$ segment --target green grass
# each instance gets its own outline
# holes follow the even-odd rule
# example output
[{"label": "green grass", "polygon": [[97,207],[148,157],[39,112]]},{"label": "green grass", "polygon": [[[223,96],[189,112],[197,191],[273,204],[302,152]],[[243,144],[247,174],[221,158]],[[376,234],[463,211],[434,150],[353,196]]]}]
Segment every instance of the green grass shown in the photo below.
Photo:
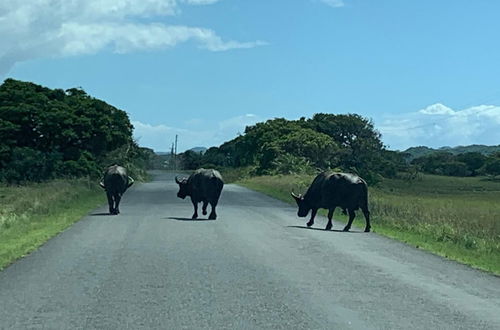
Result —
[{"label": "green grass", "polygon": [[6,186],[0,185],[0,269],[4,268],[17,259],[26,255],[68,227],[90,211],[105,202],[105,195],[95,182],[86,180],[59,180],[51,182],[18,186]]},{"label": "green grass", "polygon": [[[377,186],[369,188],[370,209],[372,216],[372,227],[373,231],[460,262],[500,275],[500,183],[479,178],[460,178],[424,175],[419,181],[408,181],[396,179],[387,179]],[[290,203],[295,203],[290,196],[290,190],[304,193],[314,176],[302,175],[289,175],[287,176],[267,176],[242,179],[237,183]],[[353,224],[363,228],[365,224],[363,217],[360,213]],[[346,222],[347,218],[336,211],[335,220]]]}]

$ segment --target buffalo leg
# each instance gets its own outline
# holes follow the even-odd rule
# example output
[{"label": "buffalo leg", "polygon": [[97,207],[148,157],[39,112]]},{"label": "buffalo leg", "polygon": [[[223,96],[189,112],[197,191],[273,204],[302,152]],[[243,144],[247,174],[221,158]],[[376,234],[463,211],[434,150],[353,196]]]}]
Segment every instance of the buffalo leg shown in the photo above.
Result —
[{"label": "buffalo leg", "polygon": [[370,220],[370,212],[369,212],[367,207],[366,207],[362,208],[362,209],[365,219],[366,223],[365,232],[370,232],[371,227]]},{"label": "buffalo leg", "polygon": [[213,220],[215,220],[217,216],[215,209],[216,209],[217,203],[215,202],[210,202],[211,208],[211,212],[208,219]]},{"label": "buffalo leg", "polygon": [[109,212],[112,216],[114,213],[114,202],[112,194],[110,192],[106,192],[107,198],[108,200]]},{"label": "buffalo leg", "polygon": [[192,202],[194,208],[194,212],[192,216],[192,219],[197,219],[198,215],[198,203],[193,201]]},{"label": "buffalo leg", "polygon": [[353,222],[353,221],[355,217],[355,211],[352,209],[348,209],[349,219],[348,224],[344,227],[343,231],[349,231]]},{"label": "buffalo leg", "polygon": [[203,215],[206,215],[207,213],[207,209],[206,211],[208,203],[207,201],[203,201],[202,212]]},{"label": "buffalo leg", "polygon": [[115,204],[114,214],[116,215],[120,213],[119,206],[121,199],[121,194],[116,194],[114,198]]},{"label": "buffalo leg", "polygon": [[314,223],[314,219],[316,215],[317,211],[317,209],[312,209],[311,217],[309,221],[306,225],[308,226],[306,227],[311,227]]},{"label": "buffalo leg", "polygon": [[330,209],[329,208],[328,217],[328,222],[326,226],[325,230],[330,230],[332,227],[332,220],[335,209],[335,207],[334,207]]}]

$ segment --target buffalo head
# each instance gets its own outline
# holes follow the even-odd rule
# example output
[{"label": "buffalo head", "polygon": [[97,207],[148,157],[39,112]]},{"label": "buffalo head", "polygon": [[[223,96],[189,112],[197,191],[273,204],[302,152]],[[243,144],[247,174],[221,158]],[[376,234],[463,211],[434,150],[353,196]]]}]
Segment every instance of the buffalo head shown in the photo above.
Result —
[{"label": "buffalo head", "polygon": [[190,189],[187,178],[182,178],[184,179],[180,180],[176,177],[175,176],[175,181],[179,186],[179,190],[176,196],[182,199],[185,199],[186,196],[190,195]]},{"label": "buffalo head", "polygon": [[291,195],[295,200],[299,208],[297,213],[298,217],[306,217],[311,209],[311,207],[308,202],[308,201],[304,199],[304,198],[301,194],[297,195],[293,192],[291,192]]}]

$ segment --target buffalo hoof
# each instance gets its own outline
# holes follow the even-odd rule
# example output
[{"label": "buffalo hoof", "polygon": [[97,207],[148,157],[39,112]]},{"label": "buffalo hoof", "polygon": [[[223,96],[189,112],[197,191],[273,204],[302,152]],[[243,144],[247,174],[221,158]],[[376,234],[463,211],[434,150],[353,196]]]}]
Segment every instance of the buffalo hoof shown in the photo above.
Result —
[{"label": "buffalo hoof", "polygon": [[327,224],[325,228],[326,231],[327,229],[327,231],[332,229],[332,224]]},{"label": "buffalo hoof", "polygon": [[199,215],[195,214],[191,216],[193,217],[191,219],[195,220],[193,219],[197,219],[198,216]]},{"label": "buffalo hoof", "polygon": [[343,230],[345,232],[347,232],[351,229],[348,227],[344,227]]},{"label": "buffalo hoof", "polygon": [[306,223],[307,227],[311,227],[314,223],[313,222],[310,222]]},{"label": "buffalo hoof", "polygon": [[213,214],[211,213],[208,218],[210,220],[215,220],[217,216],[215,215],[217,214]]},{"label": "buffalo hoof", "polygon": [[370,227],[366,227],[368,228],[365,228],[364,232],[370,232],[371,228]]}]

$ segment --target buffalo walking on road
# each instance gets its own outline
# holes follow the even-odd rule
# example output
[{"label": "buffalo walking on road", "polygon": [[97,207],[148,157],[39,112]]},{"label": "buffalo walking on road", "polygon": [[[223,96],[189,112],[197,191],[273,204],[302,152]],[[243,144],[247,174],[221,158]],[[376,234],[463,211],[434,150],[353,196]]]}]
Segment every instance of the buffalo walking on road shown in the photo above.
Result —
[{"label": "buffalo walking on road", "polygon": [[187,196],[190,196],[194,208],[194,212],[191,219],[197,219],[198,215],[198,203],[203,202],[202,211],[203,215],[207,215],[207,205],[211,204],[211,212],[208,218],[215,220],[217,216],[216,211],[216,207],[224,185],[221,175],[217,170],[211,169],[202,169],[197,170],[187,178],[179,180],[176,176],[175,181],[179,186],[179,191],[177,194],[178,197],[183,199]]},{"label": "buffalo walking on road", "polygon": [[298,217],[306,217],[311,210],[311,218],[307,224],[308,228],[314,224],[314,219],[319,208],[324,208],[329,210],[328,215],[328,221],[325,230],[330,230],[332,227],[332,219],[335,208],[340,207],[349,214],[349,221],[342,231],[349,231],[355,216],[355,211],[361,208],[365,218],[366,222],[365,232],[369,232],[371,228],[370,221],[370,213],[368,209],[368,190],[366,182],[357,175],[345,173],[328,173],[324,172],[316,176],[312,183],[304,195],[295,195],[292,191],[292,197],[296,200],[298,207]]},{"label": "buffalo walking on road", "polygon": [[103,188],[106,190],[109,208],[109,213],[112,215],[116,215],[120,213],[119,206],[123,193],[135,182],[131,177],[127,175],[127,172],[125,168],[116,164],[109,167],[105,172],[103,178],[99,184]]}]

